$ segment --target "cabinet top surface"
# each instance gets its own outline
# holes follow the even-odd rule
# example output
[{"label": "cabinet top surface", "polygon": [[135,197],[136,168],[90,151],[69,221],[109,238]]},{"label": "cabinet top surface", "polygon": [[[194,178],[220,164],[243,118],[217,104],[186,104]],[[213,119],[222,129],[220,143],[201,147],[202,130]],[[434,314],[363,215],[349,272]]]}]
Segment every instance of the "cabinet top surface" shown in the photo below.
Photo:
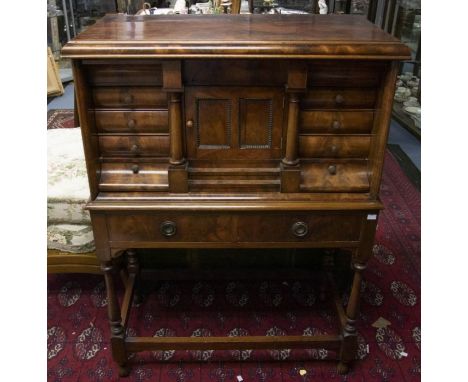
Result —
[{"label": "cabinet top surface", "polygon": [[64,47],[62,53],[64,57],[79,58],[120,58],[145,57],[152,58],[191,57],[234,58],[238,57],[305,58],[344,58],[407,59],[409,55],[409,48],[368,21],[363,16],[351,15],[185,15],[131,16],[114,14],[106,16],[87,29]]}]

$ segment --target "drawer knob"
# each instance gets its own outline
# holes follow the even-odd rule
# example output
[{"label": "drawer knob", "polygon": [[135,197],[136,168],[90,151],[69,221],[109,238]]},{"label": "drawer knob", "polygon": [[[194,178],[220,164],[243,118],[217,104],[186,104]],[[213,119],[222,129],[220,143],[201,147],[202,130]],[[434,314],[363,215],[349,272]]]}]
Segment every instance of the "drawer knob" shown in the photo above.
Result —
[{"label": "drawer knob", "polygon": [[193,120],[188,120],[186,123],[186,127],[188,128],[192,128],[193,126]]},{"label": "drawer knob", "polygon": [[133,173],[136,174],[140,173],[139,172],[139,166],[137,165],[133,165],[131,168]]},{"label": "drawer knob", "polygon": [[133,96],[130,94],[125,94],[123,100],[125,104],[130,104],[133,100]]},{"label": "drawer knob", "polygon": [[339,129],[341,126],[340,122],[336,120],[334,122],[333,120],[332,127],[334,129]]},{"label": "drawer knob", "polygon": [[335,165],[332,165],[328,166],[328,171],[330,175],[335,175],[337,171],[337,170]]},{"label": "drawer knob", "polygon": [[336,154],[338,150],[338,147],[336,145],[332,145],[334,146],[331,146],[330,151],[331,149],[331,153]]},{"label": "drawer knob", "polygon": [[176,223],[172,221],[165,221],[161,223],[160,227],[160,231],[163,236],[168,237],[174,236],[176,233]]},{"label": "drawer knob", "polygon": [[341,94],[337,94],[339,95],[336,95],[335,100],[336,104],[340,105],[343,104],[344,100],[344,98]]},{"label": "drawer knob", "polygon": [[136,124],[135,120],[133,119],[129,119],[127,124],[128,128],[132,129],[135,128]]},{"label": "drawer knob", "polygon": [[132,153],[136,153],[140,150],[139,149],[138,145],[135,144],[131,146],[131,151]]},{"label": "drawer knob", "polygon": [[292,225],[291,230],[294,236],[301,238],[306,236],[307,235],[309,231],[307,223],[299,221],[300,222],[296,222]]}]

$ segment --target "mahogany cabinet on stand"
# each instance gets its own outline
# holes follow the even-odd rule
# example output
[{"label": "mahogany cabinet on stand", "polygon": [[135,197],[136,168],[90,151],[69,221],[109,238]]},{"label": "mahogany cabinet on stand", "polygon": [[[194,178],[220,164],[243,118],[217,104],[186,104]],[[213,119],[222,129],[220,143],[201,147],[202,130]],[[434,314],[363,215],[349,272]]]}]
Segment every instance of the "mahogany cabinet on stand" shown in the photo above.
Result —
[{"label": "mahogany cabinet on stand", "polygon": [[[359,16],[313,15],[272,15],[142,16],[108,15],[63,47],[63,55],[72,59],[78,106],[91,193],[87,207],[91,213],[97,253],[105,275],[113,357],[123,375],[128,373],[128,353],[138,351],[164,349],[189,349],[328,348],[338,350],[340,373],[345,373],[356,352],[356,320],[362,273],[371,254],[378,214],[382,206],[378,196],[398,62],[409,57],[409,49]],[[335,304],[341,327],[335,335],[267,337],[129,337],[126,332],[134,288],[139,272],[137,250],[141,248],[350,248],[353,252],[354,279],[346,311],[338,299]],[[125,294],[121,305],[117,300],[114,277],[121,257],[125,259]]]}]

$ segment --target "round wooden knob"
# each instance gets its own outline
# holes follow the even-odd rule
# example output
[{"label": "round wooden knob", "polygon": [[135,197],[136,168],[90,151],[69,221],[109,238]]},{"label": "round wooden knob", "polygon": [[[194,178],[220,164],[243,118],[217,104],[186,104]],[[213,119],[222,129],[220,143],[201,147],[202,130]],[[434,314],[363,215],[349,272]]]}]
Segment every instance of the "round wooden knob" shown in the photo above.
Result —
[{"label": "round wooden knob", "polygon": [[131,151],[132,153],[136,153],[140,150],[139,149],[138,145],[135,144],[131,146]]},{"label": "round wooden knob", "polygon": [[291,232],[292,232],[294,236],[301,238],[306,236],[307,235],[309,231],[307,223],[300,221],[298,221],[293,224],[291,228]]},{"label": "round wooden knob", "polygon": [[130,104],[133,100],[133,96],[130,94],[125,94],[123,98],[123,102],[126,104]]},{"label": "round wooden knob", "polygon": [[330,149],[331,153],[336,154],[338,150],[338,147],[336,145],[332,145]]},{"label": "round wooden knob", "polygon": [[340,122],[336,120],[334,122],[333,120],[332,127],[334,129],[339,129],[341,126]]},{"label": "round wooden knob", "polygon": [[341,94],[337,94],[339,95],[336,95],[335,100],[336,104],[340,105],[343,104],[344,100],[344,98]]},{"label": "round wooden knob", "polygon": [[170,237],[175,235],[177,230],[176,223],[172,221],[165,221],[161,223],[160,227],[160,231],[162,235],[166,237]]},{"label": "round wooden knob", "polygon": [[186,123],[186,127],[188,128],[192,128],[193,126],[193,120],[188,120]]},{"label": "round wooden knob", "polygon": [[129,119],[127,123],[128,128],[132,129],[135,128],[136,124],[135,120],[133,119]]},{"label": "round wooden knob", "polygon": [[330,175],[335,175],[337,171],[336,167],[335,165],[331,165],[328,167],[328,171]]},{"label": "round wooden knob", "polygon": [[132,168],[131,167],[133,173],[135,174],[139,173],[139,166],[137,165],[133,165]]}]

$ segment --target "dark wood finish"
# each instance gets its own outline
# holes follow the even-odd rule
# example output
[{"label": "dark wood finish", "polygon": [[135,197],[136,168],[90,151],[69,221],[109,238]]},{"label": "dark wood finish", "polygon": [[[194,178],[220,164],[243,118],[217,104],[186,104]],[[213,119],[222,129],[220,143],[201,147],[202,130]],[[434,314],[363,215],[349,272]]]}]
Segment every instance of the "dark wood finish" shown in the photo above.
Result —
[{"label": "dark wood finish", "polygon": [[[119,366],[121,375],[128,373],[127,352],[162,349],[211,349],[325,347],[338,351],[340,373],[346,372],[355,356],[357,343],[355,324],[362,273],[371,254],[378,212],[382,207],[378,195],[398,61],[409,57],[409,49],[359,16],[270,15],[150,16],[109,15],[104,18],[63,48],[64,55],[73,59],[77,99],[92,197],[87,206],[91,213],[97,256],[104,270],[108,295],[113,357]],[[335,294],[331,294],[340,322],[339,334],[325,336],[170,338],[126,337],[125,333],[139,271],[135,248],[188,248],[192,259],[198,259],[197,248],[339,248],[352,248],[355,275],[346,311]],[[126,292],[120,306],[115,292],[114,275],[120,268]],[[118,260],[126,256],[126,265]]]}]

